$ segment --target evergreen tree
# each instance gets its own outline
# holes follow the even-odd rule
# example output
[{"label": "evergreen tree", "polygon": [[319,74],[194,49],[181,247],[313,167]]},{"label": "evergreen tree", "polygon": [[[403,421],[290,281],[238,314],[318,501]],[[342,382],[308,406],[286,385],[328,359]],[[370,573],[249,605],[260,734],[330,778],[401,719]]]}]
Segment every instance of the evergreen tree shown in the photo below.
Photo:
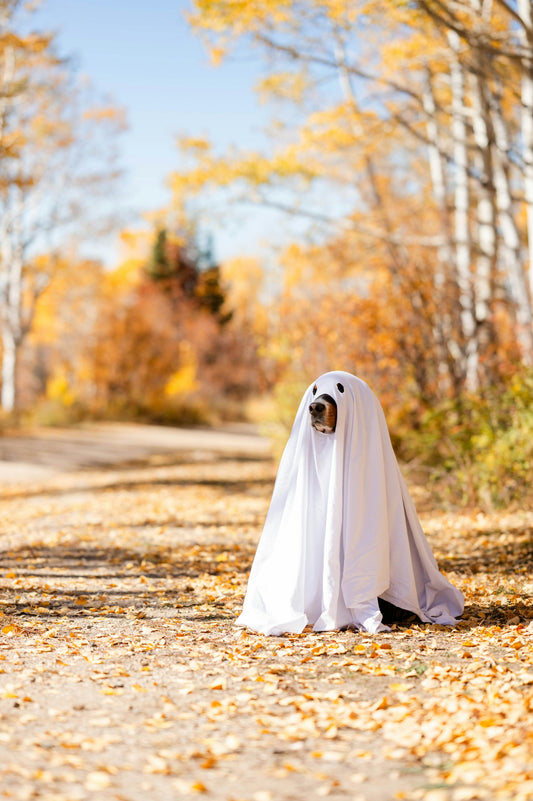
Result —
[{"label": "evergreen tree", "polygon": [[150,257],[146,265],[147,279],[157,284],[164,293],[175,299],[177,307],[179,299],[187,298],[197,304],[198,308],[207,311],[221,326],[231,319],[231,313],[222,311],[227,296],[221,286],[219,266],[215,263],[211,240],[208,240],[207,248],[203,251],[194,244],[184,244],[169,237],[166,229],[160,229],[156,234]]}]

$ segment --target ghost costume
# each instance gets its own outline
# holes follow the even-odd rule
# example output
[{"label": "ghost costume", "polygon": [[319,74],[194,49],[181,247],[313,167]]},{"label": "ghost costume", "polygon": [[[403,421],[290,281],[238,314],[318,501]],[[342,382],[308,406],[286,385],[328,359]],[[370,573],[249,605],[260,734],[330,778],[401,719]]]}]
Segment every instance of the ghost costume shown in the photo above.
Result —
[{"label": "ghost costume", "polygon": [[[381,405],[366,383],[348,372],[327,372],[306,390],[298,409],[292,431],[281,460],[268,514],[251,570],[243,610],[235,623],[264,634],[300,633],[308,624],[316,631],[333,630],[351,626],[373,633],[384,630],[378,597],[415,614],[424,622],[452,625],[463,610],[463,595],[442,576],[423,532],[406,485],[399,471]],[[311,426],[308,408],[314,398],[327,392],[337,403],[337,421],[334,433],[320,433]]]}]

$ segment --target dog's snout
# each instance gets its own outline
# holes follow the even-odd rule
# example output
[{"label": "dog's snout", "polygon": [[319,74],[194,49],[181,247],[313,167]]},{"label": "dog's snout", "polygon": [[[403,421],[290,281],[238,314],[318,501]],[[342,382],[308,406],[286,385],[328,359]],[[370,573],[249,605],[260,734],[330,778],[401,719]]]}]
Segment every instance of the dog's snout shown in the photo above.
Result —
[{"label": "dog's snout", "polygon": [[335,432],[337,411],[337,405],[335,400],[330,395],[324,394],[311,402],[308,408],[310,415],[311,426],[318,431],[324,433],[330,433]]}]

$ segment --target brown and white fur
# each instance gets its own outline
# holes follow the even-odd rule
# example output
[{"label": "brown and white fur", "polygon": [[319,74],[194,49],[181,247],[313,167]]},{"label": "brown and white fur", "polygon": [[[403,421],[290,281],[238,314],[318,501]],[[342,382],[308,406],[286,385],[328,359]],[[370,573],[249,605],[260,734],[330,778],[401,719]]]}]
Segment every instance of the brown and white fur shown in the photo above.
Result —
[{"label": "brown and white fur", "polygon": [[312,427],[321,432],[326,433],[332,433],[335,431],[337,415],[337,405],[335,400],[328,394],[322,394],[311,402],[309,409]]}]

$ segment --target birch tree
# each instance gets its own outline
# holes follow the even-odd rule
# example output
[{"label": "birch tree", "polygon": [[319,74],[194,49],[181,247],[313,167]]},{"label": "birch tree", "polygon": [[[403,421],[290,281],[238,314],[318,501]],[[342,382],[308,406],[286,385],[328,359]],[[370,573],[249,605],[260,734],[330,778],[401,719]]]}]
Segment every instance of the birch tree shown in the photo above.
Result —
[{"label": "birch tree", "polygon": [[[458,66],[470,82],[469,105],[464,107],[465,118],[470,121],[473,140],[467,170],[475,189],[478,229],[476,238],[477,262],[474,278],[476,340],[485,338],[485,343],[477,341],[477,347],[487,351],[495,333],[486,323],[497,294],[506,288],[513,307],[516,321],[516,334],[523,362],[530,366],[533,359],[533,322],[531,283],[531,258],[533,240],[530,168],[533,139],[533,84],[530,85],[533,38],[527,33],[531,26],[531,2],[508,3],[504,0],[467,0],[451,5],[434,0],[421,0],[419,4],[437,24],[445,30],[457,53],[461,48],[464,54]],[[520,208],[515,199],[521,183],[527,218],[527,236],[525,244],[520,238],[518,218]],[[511,142],[510,131],[514,126],[516,86],[521,80],[520,137],[515,129],[515,142]],[[523,256],[524,243],[529,251],[529,288]],[[503,110],[504,102],[508,108],[506,120]]]},{"label": "birch tree", "polygon": [[524,170],[524,190],[527,213],[527,225],[529,252],[529,285],[530,299],[533,299],[533,5],[532,0],[517,0],[520,26],[519,30],[520,42],[522,47],[521,72],[521,101],[522,105],[521,124]]},{"label": "birch tree", "polygon": [[[173,175],[176,195],[187,198],[211,185],[248,187],[255,198],[268,203],[269,193],[283,181],[296,189],[293,203],[285,201],[286,209],[307,211],[309,219],[336,222],[339,228],[374,243],[380,253],[386,252],[396,291],[403,292],[415,326],[426,332],[430,311],[413,288],[413,266],[417,260],[433,267],[434,294],[441,316],[431,324],[432,338],[427,359],[439,358],[440,392],[476,391],[497,378],[501,360],[516,347],[496,320],[510,318],[524,364],[532,362],[531,292],[527,286],[524,253],[533,241],[533,231],[524,239],[519,222],[521,210],[526,209],[529,225],[532,218],[533,162],[533,41],[530,0],[477,0],[398,2],[321,0],[311,3],[249,0],[237,6],[224,0],[196,0],[193,23],[218,55],[231,49],[233,41],[246,41],[266,56],[271,88],[293,101],[289,145],[278,144],[275,154],[215,154],[205,141],[195,152],[196,164]],[[353,214],[335,215],[324,197],[335,196],[335,184],[356,187]],[[323,188],[319,196],[294,180],[298,175]],[[395,209],[381,189],[388,183],[390,196],[402,199]],[[516,102],[517,79],[521,81],[521,103]],[[411,207],[411,220],[403,211]]]},{"label": "birch tree", "polygon": [[471,391],[476,391],[478,387],[478,374],[479,354],[477,340],[475,336],[476,324],[474,311],[473,284],[471,269],[471,241],[469,223],[469,191],[467,141],[467,129],[465,117],[465,93],[464,76],[459,56],[460,41],[456,33],[450,30],[448,37],[451,50],[450,67],[451,107],[451,130],[453,141],[454,187],[455,240],[457,279],[461,312],[462,333],[466,351],[465,380],[466,387]]},{"label": "birch tree", "polygon": [[[1,406],[9,413],[17,406],[17,365],[20,348],[32,325],[36,302],[53,278],[54,255],[79,221],[88,199],[106,186],[108,192],[117,175],[108,139],[121,125],[119,113],[111,107],[92,108],[88,105],[68,68],[68,64],[57,57],[52,37],[36,33],[21,36],[17,32],[24,9],[21,3],[4,3],[1,24],[0,74],[2,78],[0,109],[0,132],[4,153],[0,163],[0,326],[2,341],[2,371]],[[43,263],[35,256],[44,249],[49,255],[45,272],[36,266]]]},{"label": "birch tree", "polygon": [[506,123],[502,111],[500,94],[495,91],[492,101],[491,115],[494,134],[494,144],[493,165],[498,217],[501,239],[500,255],[503,271],[508,276],[510,293],[516,313],[516,330],[524,363],[528,366],[533,365],[533,317],[531,296],[522,257],[522,245],[517,220],[516,203],[513,197],[512,183],[513,169],[510,142]]}]

